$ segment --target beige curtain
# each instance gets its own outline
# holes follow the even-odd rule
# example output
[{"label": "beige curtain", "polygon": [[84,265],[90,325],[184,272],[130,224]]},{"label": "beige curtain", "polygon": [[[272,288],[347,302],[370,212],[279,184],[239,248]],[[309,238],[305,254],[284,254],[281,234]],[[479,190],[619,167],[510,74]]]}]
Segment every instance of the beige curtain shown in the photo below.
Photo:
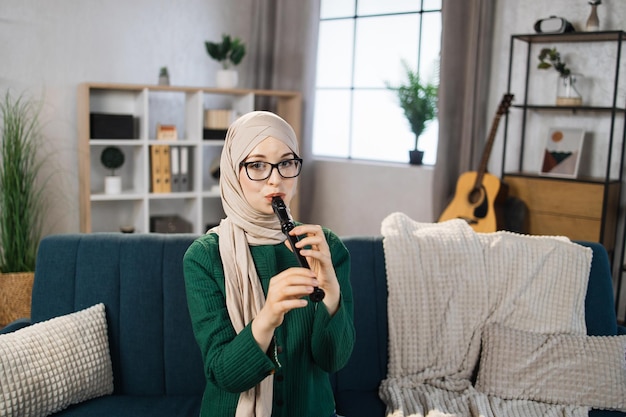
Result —
[{"label": "beige curtain", "polygon": [[[301,145],[300,150],[305,162],[300,180],[300,221],[307,218],[306,208],[312,206],[307,200],[313,183],[312,170],[312,147],[310,133],[312,129],[313,107],[313,98],[315,94],[315,75],[320,6],[320,0],[258,0],[253,3],[253,38],[250,46],[252,67],[250,77],[255,88],[267,89],[293,90],[302,92],[303,104]],[[257,102],[257,108],[271,110],[272,102]]]},{"label": "beige curtain", "polygon": [[492,42],[493,18],[496,0],[443,0],[442,9],[442,44],[438,118],[439,122],[439,135],[437,156],[433,184],[433,213],[437,219],[453,196],[458,176],[465,171],[477,170],[487,133],[487,104]]}]

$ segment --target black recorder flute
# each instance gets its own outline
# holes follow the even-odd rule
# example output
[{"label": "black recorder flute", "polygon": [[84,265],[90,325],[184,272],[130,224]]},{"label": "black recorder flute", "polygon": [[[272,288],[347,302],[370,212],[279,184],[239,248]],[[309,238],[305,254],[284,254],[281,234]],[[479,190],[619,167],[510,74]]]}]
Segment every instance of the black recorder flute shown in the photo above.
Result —
[{"label": "black recorder flute", "polygon": [[[295,244],[299,240],[297,236],[290,235],[289,233],[295,226],[295,224],[291,218],[287,208],[282,198],[276,196],[272,198],[272,207],[280,222],[282,232],[287,236],[292,250],[296,256],[299,264],[301,267],[311,269],[305,257],[301,255]],[[314,302],[321,302],[325,295],[324,291],[319,287],[315,287],[313,292],[308,297]]]}]

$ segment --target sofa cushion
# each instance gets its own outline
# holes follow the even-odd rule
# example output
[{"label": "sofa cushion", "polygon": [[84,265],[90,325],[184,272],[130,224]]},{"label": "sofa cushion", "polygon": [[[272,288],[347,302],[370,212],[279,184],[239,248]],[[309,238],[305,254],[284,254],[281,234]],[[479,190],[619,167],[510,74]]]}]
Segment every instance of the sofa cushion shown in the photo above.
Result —
[{"label": "sofa cushion", "polygon": [[541,334],[514,329],[500,325],[488,325],[483,333],[481,358],[476,386],[477,390],[505,399],[532,400],[555,404],[571,404],[604,409],[626,410],[626,336],[588,336],[569,334]]},{"label": "sofa cushion", "polygon": [[102,303],[84,310],[59,317],[21,329],[13,333],[0,335],[0,415],[8,417],[27,415],[31,417],[46,416],[74,404],[93,398],[113,393],[113,377],[108,342],[105,308]]}]

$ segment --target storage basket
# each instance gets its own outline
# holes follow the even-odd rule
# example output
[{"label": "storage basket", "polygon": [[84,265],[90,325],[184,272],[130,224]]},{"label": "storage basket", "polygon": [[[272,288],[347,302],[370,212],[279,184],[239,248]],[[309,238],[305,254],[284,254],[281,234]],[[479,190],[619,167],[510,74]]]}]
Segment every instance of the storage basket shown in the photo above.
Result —
[{"label": "storage basket", "polygon": [[21,318],[30,318],[32,293],[34,278],[34,272],[25,272],[21,273],[4,273],[0,274],[0,329],[15,320]]}]

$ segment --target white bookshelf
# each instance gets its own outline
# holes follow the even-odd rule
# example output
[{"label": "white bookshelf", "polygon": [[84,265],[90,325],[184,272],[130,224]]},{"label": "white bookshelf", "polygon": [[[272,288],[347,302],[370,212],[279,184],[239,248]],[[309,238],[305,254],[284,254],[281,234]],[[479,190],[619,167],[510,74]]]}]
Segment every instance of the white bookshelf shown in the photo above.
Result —
[{"label": "white bookshelf", "polygon": [[[216,180],[210,175],[209,166],[221,154],[223,140],[203,140],[204,110],[211,108],[229,108],[240,114],[255,110],[271,110],[280,115],[291,124],[299,138],[301,127],[301,97],[300,92],[240,89],[231,90],[210,88],[123,84],[83,83],[78,86],[78,129],[80,224],[80,232],[118,232],[123,227],[132,227],[136,233],[150,232],[150,217],[178,215],[192,224],[193,234],[205,233],[207,225],[216,224],[224,216]],[[190,187],[188,191],[175,191],[168,193],[151,193],[150,145],[168,145],[172,147],[187,148],[189,155],[189,173]],[[92,139],[90,133],[90,116],[91,112],[132,115],[136,120],[138,128],[138,137],[125,139]],[[110,173],[100,162],[100,153],[108,146],[118,146],[125,155],[125,162],[116,174],[122,177],[122,193],[113,195],[104,193],[104,177]],[[156,140],[156,127],[158,123],[176,125],[178,134],[178,140]],[[269,97],[271,108],[257,108],[256,103],[258,98]],[[297,200],[292,205],[292,211],[297,212]]]}]

